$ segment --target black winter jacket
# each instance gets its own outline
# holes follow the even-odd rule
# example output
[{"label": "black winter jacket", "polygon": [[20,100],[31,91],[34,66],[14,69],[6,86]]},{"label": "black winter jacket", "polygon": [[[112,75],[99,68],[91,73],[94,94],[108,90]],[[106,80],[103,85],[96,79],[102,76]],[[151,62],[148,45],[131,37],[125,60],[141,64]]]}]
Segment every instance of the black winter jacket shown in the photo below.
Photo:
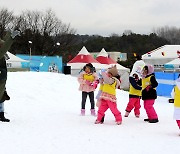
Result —
[{"label": "black winter jacket", "polygon": [[150,77],[150,81],[151,83],[149,91],[145,90],[147,89],[142,90],[142,100],[156,99],[157,97],[157,93],[155,89],[153,88],[156,88],[158,86],[158,82],[156,80],[154,73],[151,74],[145,77],[146,78]]}]

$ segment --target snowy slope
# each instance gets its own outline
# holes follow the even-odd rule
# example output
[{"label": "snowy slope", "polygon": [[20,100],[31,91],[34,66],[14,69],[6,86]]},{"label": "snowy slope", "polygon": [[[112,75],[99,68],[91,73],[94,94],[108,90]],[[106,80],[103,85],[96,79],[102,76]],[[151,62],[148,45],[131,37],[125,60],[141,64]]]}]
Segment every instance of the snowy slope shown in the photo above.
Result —
[{"label": "snowy slope", "polygon": [[[132,112],[128,118],[123,118],[123,125],[116,125],[112,114],[109,110],[107,111],[104,124],[98,125],[94,125],[95,117],[90,116],[90,104],[88,99],[86,106],[87,115],[83,117],[79,115],[80,111],[81,94],[78,90],[78,85],[77,78],[54,73],[15,72],[17,73],[8,73],[8,77],[7,88],[8,92],[11,97],[10,101],[5,103],[6,117],[11,119],[11,123],[4,123],[0,122],[0,153],[3,154],[110,154],[158,154],[163,152],[163,154],[172,154],[177,153],[180,148],[180,138],[178,135],[179,131],[175,122],[172,118],[173,110],[173,105],[167,102],[168,98],[158,97],[155,107],[159,116],[160,122],[156,124],[150,124],[143,121],[146,116],[143,106],[141,109],[141,116],[139,119],[135,118]],[[128,101],[128,92],[117,90],[118,103],[118,107],[124,116],[125,111],[124,111]]]}]

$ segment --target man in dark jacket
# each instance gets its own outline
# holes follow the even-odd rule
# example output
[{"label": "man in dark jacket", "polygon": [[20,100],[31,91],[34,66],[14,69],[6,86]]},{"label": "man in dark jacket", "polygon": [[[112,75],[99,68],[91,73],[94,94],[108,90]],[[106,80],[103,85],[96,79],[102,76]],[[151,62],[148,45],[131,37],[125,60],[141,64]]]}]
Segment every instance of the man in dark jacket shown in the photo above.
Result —
[{"label": "man in dark jacket", "polygon": [[16,31],[11,32],[13,33],[7,32],[4,38],[3,39],[2,41],[0,38],[0,121],[5,122],[9,122],[10,120],[5,118],[4,115],[4,102],[5,100],[9,100],[11,98],[7,95],[6,88],[7,72],[6,59],[8,56],[7,57],[6,53],[10,48],[13,42],[14,37],[20,34],[19,31],[16,30]]}]

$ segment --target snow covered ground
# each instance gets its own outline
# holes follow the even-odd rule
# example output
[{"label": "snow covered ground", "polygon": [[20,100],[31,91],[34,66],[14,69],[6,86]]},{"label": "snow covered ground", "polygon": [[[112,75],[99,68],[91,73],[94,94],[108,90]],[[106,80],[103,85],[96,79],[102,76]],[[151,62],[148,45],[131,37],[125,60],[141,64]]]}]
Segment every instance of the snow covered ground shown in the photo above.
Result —
[{"label": "snow covered ground", "polygon": [[[108,153],[117,154],[176,154],[180,149],[180,140],[178,127],[173,119],[173,105],[167,102],[168,98],[163,97],[159,97],[156,101],[155,107],[159,116],[160,123],[152,124],[143,121],[146,116],[143,106],[141,109],[141,116],[139,119],[134,117],[133,111],[127,119],[123,117],[123,121],[122,125],[116,125],[112,114],[109,110],[107,111],[104,124],[95,125],[94,122],[96,118],[90,115],[90,104],[88,99],[86,106],[86,116],[83,117],[79,115],[80,112],[81,92],[77,90],[79,85],[76,77],[71,77],[70,75],[66,75],[51,73],[15,72],[17,73],[8,73],[7,90],[11,97],[10,101],[5,103],[5,107],[6,117],[11,119],[11,123],[0,123],[0,153],[3,154],[110,154]],[[128,100],[128,92],[117,90],[118,106],[123,116]]]}]

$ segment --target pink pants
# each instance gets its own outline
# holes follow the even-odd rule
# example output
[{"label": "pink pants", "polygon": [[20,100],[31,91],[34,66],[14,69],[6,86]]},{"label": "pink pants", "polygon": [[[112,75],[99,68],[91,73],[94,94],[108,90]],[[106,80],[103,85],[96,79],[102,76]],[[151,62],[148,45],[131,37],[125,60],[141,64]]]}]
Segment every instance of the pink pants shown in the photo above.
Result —
[{"label": "pink pants", "polygon": [[111,111],[114,115],[117,123],[117,121],[122,121],[121,113],[117,108],[117,104],[114,102],[107,100],[101,99],[100,102],[101,100],[101,104],[98,111],[97,120],[100,121],[101,121],[102,117],[103,117],[106,115],[104,114],[107,109],[110,108]]},{"label": "pink pants", "polygon": [[144,108],[146,111],[148,118],[149,119],[158,119],[158,117],[155,110],[153,106],[155,101],[156,100],[153,99],[149,100],[144,100]]},{"label": "pink pants", "polygon": [[180,120],[176,120],[177,124],[180,130]]},{"label": "pink pants", "polygon": [[140,98],[129,98],[129,102],[126,108],[126,111],[130,113],[133,108],[134,108],[134,114],[136,115],[140,115],[140,106],[141,108],[140,102]]}]

